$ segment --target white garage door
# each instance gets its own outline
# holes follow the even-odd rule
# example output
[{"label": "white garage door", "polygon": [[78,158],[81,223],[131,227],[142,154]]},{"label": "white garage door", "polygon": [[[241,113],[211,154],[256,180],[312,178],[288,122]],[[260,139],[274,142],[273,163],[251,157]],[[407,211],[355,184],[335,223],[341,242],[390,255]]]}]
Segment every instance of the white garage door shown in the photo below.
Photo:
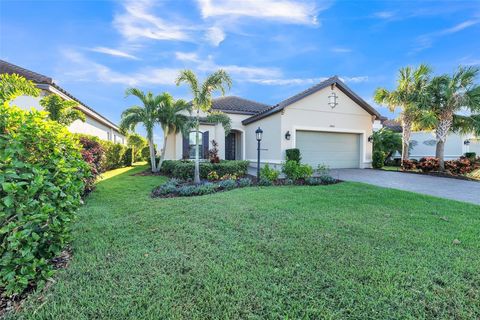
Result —
[{"label": "white garage door", "polygon": [[469,148],[469,152],[475,152],[477,156],[480,156],[480,139],[471,139],[470,142]]},{"label": "white garage door", "polygon": [[324,164],[332,168],[358,168],[360,164],[360,134],[342,133],[303,131],[296,131],[296,147],[300,150],[303,163],[307,163],[315,167],[319,164]]}]

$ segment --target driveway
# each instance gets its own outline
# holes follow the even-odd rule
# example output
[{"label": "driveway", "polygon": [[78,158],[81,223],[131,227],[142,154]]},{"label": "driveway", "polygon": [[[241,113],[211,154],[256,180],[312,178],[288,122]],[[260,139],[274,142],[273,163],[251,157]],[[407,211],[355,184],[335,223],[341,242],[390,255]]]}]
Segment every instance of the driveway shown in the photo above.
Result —
[{"label": "driveway", "polygon": [[366,169],[333,169],[330,174],[336,178],[347,181],[352,181],[361,182],[378,186],[403,190],[455,200],[473,203],[480,205],[480,182],[467,181],[463,180],[415,174]]}]

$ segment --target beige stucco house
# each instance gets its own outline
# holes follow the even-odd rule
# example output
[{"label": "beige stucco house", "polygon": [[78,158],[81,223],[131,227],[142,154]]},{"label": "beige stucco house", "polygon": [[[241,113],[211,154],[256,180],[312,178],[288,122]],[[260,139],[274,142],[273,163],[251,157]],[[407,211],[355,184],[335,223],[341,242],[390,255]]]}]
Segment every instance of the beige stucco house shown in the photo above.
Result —
[{"label": "beige stucco house", "polygon": [[[231,119],[232,127],[230,134],[226,136],[222,125],[202,122],[200,129],[202,138],[201,158],[208,158],[208,150],[212,148],[212,140],[217,141],[220,159],[232,160],[237,159],[251,161],[252,166],[256,164],[257,146],[255,131],[259,127],[264,131],[261,143],[261,162],[278,165],[285,161],[285,150],[292,148],[300,148],[303,163],[314,165],[325,164],[332,168],[371,168],[372,145],[369,141],[374,121],[380,118],[380,114],[372,107],[351,90],[337,77],[333,77],[275,105],[268,105],[237,97],[222,97],[213,100],[212,108],[228,114]],[[180,133],[168,136],[166,150],[166,159],[194,159],[194,140],[195,133],[191,132],[187,138]]]},{"label": "beige stucco house", "polygon": [[6,73],[11,74],[15,73],[33,82],[41,90],[40,97],[21,96],[12,101],[12,104],[24,109],[28,109],[33,108],[41,110],[40,100],[45,96],[51,94],[56,94],[67,100],[72,100],[78,103],[78,109],[84,113],[86,117],[86,121],[84,122],[77,120],[71,124],[68,128],[70,132],[92,135],[104,140],[111,141],[116,143],[125,144],[126,140],[125,136],[121,134],[118,126],[79,100],[55,83],[52,78],[43,75],[26,69],[2,60],[0,60],[0,74]]}]

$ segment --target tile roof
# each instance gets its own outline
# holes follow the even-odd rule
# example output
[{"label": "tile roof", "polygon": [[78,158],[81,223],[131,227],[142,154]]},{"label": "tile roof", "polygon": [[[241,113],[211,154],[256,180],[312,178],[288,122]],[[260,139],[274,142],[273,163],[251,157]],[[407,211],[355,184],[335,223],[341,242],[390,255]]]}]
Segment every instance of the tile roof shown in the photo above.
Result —
[{"label": "tile roof", "polygon": [[87,105],[76,98],[67,91],[59,86],[54,82],[52,78],[46,76],[13,64],[3,60],[0,60],[0,74],[11,74],[15,73],[37,84],[44,84],[49,85],[55,88],[64,94],[77,102],[94,113],[101,119],[109,125],[113,127],[114,129],[119,130],[118,126],[114,123],[103,116]]},{"label": "tile roof", "polygon": [[212,109],[219,110],[228,113],[250,114],[253,115],[263,111],[271,107],[265,104],[242,98],[235,96],[226,96],[222,97],[216,98],[212,100]]},{"label": "tile roof", "polygon": [[388,119],[381,122],[384,127],[396,132],[402,132],[403,130],[401,123],[399,121],[390,119]]}]

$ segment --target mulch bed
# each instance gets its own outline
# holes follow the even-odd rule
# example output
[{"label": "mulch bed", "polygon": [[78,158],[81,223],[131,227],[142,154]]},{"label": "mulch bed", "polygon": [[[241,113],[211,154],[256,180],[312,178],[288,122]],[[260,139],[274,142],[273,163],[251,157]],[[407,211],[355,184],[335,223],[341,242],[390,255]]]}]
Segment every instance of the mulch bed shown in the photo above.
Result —
[{"label": "mulch bed", "polygon": [[[20,295],[9,298],[4,297],[4,292],[3,288],[0,288],[0,319],[8,312],[12,311],[16,312],[20,309],[23,303],[28,296],[35,291],[36,287],[34,286],[30,286]],[[67,248],[57,257],[51,260],[51,264],[52,263],[55,270],[67,268],[72,256],[71,248]],[[52,281],[47,281],[46,286],[41,290],[43,291],[47,290],[49,286],[54,282]],[[44,300],[44,296],[42,295],[37,299]]]}]

